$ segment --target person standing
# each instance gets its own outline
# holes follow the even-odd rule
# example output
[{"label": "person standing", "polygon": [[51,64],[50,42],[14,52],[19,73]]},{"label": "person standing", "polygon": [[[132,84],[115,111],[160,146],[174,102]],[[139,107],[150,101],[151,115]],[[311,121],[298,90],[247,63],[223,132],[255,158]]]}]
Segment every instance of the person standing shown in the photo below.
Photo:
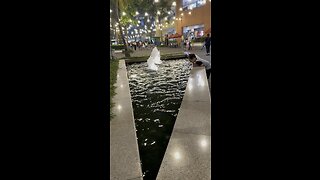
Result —
[{"label": "person standing", "polygon": [[210,55],[210,51],[211,39],[210,34],[207,34],[207,38],[206,36],[205,40],[206,54],[207,56]]}]

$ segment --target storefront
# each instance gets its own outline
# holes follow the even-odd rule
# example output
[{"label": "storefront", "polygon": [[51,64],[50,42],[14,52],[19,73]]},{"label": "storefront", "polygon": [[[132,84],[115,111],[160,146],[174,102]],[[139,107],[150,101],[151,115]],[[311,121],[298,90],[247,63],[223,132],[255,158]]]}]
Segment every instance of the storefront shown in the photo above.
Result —
[{"label": "storefront", "polygon": [[186,37],[191,37],[193,39],[199,38],[204,36],[204,25],[202,24],[203,25],[199,25],[189,26],[183,27],[183,35],[186,39]]}]

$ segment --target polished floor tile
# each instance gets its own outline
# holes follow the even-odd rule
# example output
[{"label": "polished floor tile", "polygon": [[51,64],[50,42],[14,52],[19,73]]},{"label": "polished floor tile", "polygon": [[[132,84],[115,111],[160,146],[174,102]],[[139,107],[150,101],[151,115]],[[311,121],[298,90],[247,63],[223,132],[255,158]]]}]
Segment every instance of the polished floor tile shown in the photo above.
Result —
[{"label": "polished floor tile", "polygon": [[167,180],[171,179],[178,180],[211,180],[211,136],[200,135],[180,133],[175,132],[171,138],[167,150],[157,177],[157,180]]},{"label": "polished floor tile", "polygon": [[[141,179],[142,173],[139,154],[137,141],[136,136],[136,132],[133,115],[133,111],[131,102],[131,98],[129,89],[128,80],[126,76],[126,70],[121,68],[118,72],[119,77],[118,78],[117,85],[119,85],[120,80],[123,86],[117,86],[116,92],[117,93],[114,98],[115,102],[115,106],[113,109],[114,117],[110,123],[110,179],[115,180]],[[119,65],[123,67],[125,62],[122,60]]]}]

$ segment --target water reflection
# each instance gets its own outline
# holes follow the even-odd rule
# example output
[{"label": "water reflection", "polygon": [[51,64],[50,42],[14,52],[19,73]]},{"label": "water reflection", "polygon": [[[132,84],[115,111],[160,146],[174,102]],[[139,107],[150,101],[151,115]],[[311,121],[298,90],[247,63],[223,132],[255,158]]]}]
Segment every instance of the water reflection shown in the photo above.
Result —
[{"label": "water reflection", "polygon": [[[151,71],[147,69],[147,63],[138,63],[127,66],[128,70],[129,83],[136,126],[140,156],[142,163],[143,174],[145,175],[144,180],[151,179],[155,179],[171,135],[172,131],[181,103],[187,84],[192,65],[186,59],[180,60],[164,61],[159,67],[158,71]],[[177,158],[178,159],[182,157],[178,151]]]}]

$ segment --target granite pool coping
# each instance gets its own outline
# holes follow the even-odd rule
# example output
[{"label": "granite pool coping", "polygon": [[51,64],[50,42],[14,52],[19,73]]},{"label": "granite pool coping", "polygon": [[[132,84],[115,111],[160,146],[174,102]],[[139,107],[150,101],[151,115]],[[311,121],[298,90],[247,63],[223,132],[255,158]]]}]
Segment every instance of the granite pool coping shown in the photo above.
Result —
[{"label": "granite pool coping", "polygon": [[205,69],[202,67],[194,67],[191,71],[186,89],[177,118],[175,123],[174,128],[157,176],[157,180],[166,180],[170,179],[181,180],[211,180],[211,102],[210,93],[206,76]]},{"label": "granite pool coping", "polygon": [[134,120],[132,104],[130,92],[129,84],[125,62],[124,60],[119,60],[119,67],[117,75],[116,94],[113,99],[115,105],[113,109],[114,117],[110,122],[110,180],[123,180],[142,179],[142,171],[137,140],[135,124]]}]

